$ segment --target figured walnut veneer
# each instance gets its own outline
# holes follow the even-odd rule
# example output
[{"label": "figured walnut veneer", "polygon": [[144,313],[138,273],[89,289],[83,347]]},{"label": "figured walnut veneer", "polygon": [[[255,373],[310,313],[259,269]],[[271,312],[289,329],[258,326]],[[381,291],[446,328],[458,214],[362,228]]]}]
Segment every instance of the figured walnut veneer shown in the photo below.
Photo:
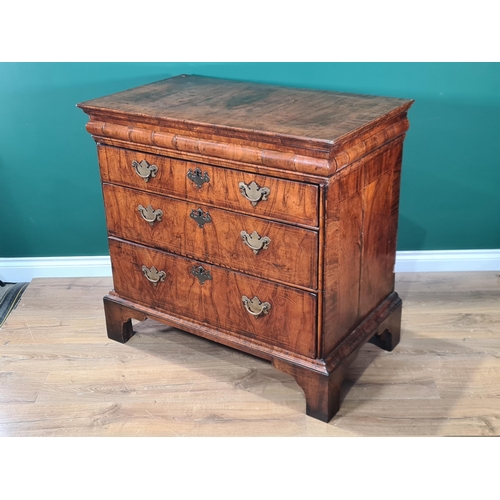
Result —
[{"label": "figured walnut veneer", "polygon": [[403,140],[409,125],[406,116],[412,100],[289,88],[183,75],[79,104],[90,118],[87,128],[97,143],[108,229],[114,288],[104,299],[108,337],[124,343],[133,335],[131,319],[153,318],[192,333],[269,360],[279,370],[291,374],[305,392],[307,414],[328,422],[339,409],[341,384],[348,367],[366,341],[391,351],[400,340],[401,300],[394,291],[394,268]]}]

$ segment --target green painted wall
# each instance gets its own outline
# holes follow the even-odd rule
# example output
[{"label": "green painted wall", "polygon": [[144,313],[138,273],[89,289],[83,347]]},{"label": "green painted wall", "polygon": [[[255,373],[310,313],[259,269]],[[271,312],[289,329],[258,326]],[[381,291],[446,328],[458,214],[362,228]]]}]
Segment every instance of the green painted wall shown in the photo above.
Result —
[{"label": "green painted wall", "polygon": [[405,143],[398,250],[463,249],[488,249],[500,247],[500,63],[162,63],[1,63],[0,69],[0,257],[107,255],[105,222],[94,142],[84,128],[88,117],[74,105],[79,102],[179,74],[187,73],[284,85],[412,98],[416,101],[409,113],[411,126]]}]

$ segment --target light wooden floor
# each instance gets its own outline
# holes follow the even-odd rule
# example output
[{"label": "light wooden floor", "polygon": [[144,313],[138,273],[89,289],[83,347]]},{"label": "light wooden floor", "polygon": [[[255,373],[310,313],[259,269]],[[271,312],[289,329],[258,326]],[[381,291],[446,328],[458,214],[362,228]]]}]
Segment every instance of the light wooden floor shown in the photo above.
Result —
[{"label": "light wooden floor", "polygon": [[398,275],[396,288],[404,302],[402,341],[391,354],[368,344],[364,346],[349,372],[343,387],[343,402],[339,413],[328,425],[306,416],[304,394],[292,378],[273,369],[270,363],[148,320],[136,325],[137,334],[125,345],[107,340],[101,299],[111,288],[111,278],[36,279],[30,284],[17,308],[0,331],[0,436],[473,436],[500,435],[500,279],[497,272],[479,273],[411,273]]}]

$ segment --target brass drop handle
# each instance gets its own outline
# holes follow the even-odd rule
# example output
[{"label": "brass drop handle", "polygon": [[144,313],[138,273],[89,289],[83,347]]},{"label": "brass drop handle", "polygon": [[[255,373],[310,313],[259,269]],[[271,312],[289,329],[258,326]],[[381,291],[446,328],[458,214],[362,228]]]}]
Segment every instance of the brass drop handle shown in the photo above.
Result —
[{"label": "brass drop handle", "polygon": [[150,268],[149,268],[145,265],[142,266],[142,271],[145,277],[155,286],[160,282],[164,282],[166,277],[166,273],[163,271],[158,271],[154,265]]},{"label": "brass drop handle", "polygon": [[248,246],[252,250],[256,256],[260,250],[264,250],[268,248],[271,242],[270,238],[266,236],[262,237],[254,230],[250,236],[246,231],[242,230],[240,234],[242,238],[244,244]]},{"label": "brass drop handle", "polygon": [[138,210],[142,218],[152,226],[153,226],[156,221],[161,221],[163,216],[163,211],[159,209],[154,210],[152,206],[148,205],[145,209],[142,205],[138,205]]},{"label": "brass drop handle", "polygon": [[158,171],[158,167],[153,164],[149,164],[144,158],[140,163],[135,160],[132,161],[132,165],[134,168],[137,175],[141,177],[146,183],[150,180],[150,178],[156,177]]},{"label": "brass drop handle", "polygon": [[209,177],[207,172],[202,173],[202,170],[198,167],[196,167],[194,171],[191,169],[188,170],[187,176],[190,180],[196,184],[197,188],[201,188],[204,183],[209,183],[210,181],[210,177]]},{"label": "brass drop handle", "polygon": [[238,186],[242,195],[251,202],[252,206],[256,206],[259,201],[263,201],[267,200],[270,193],[270,189],[266,187],[261,187],[254,181],[253,181],[248,185],[243,182],[239,182]]},{"label": "brass drop handle", "polygon": [[251,300],[246,296],[242,296],[242,301],[247,312],[255,317],[259,317],[264,314],[268,314],[271,307],[270,303],[266,302],[261,302],[256,296]]}]

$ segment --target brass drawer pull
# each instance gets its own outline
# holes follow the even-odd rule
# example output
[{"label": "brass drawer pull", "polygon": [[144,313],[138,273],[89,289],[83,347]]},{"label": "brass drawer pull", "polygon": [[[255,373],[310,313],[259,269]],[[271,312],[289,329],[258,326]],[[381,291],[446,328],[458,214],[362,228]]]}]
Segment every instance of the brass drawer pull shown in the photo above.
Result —
[{"label": "brass drawer pull", "polygon": [[194,173],[190,168],[187,174],[187,176],[191,181],[195,183],[198,188],[201,188],[204,183],[209,183],[210,179],[206,171],[203,175],[201,171],[202,170],[199,167],[195,168]]},{"label": "brass drawer pull", "polygon": [[268,302],[262,302],[255,296],[251,301],[247,296],[242,296],[242,301],[247,312],[252,315],[258,317],[264,314],[268,314],[271,306]]},{"label": "brass drawer pull", "polygon": [[134,167],[135,171],[140,177],[144,179],[145,182],[149,182],[150,178],[156,177],[158,171],[158,167],[153,164],[149,164],[144,158],[140,163],[135,160],[132,161],[132,166]]},{"label": "brass drawer pull", "polygon": [[247,245],[251,249],[253,250],[254,254],[258,254],[260,250],[264,250],[268,248],[271,242],[270,238],[266,236],[262,237],[254,230],[250,236],[246,231],[242,230],[240,234],[242,238],[243,243]]},{"label": "brass drawer pull", "polygon": [[203,212],[203,210],[199,208],[200,209],[192,209],[190,215],[191,218],[197,222],[200,228],[203,228],[204,224],[213,222],[208,212]]},{"label": "brass drawer pull", "polygon": [[138,205],[138,210],[142,218],[152,226],[153,226],[156,221],[161,221],[162,219],[163,213],[161,209],[154,210],[152,206],[148,205],[145,209],[142,205]]},{"label": "brass drawer pull", "polygon": [[191,272],[195,277],[199,279],[200,284],[204,284],[204,282],[208,280],[212,280],[212,278],[211,274],[209,270],[205,270],[202,266],[193,266]]},{"label": "brass drawer pull", "polygon": [[147,266],[143,265],[142,267],[142,271],[145,277],[155,286],[157,286],[158,282],[164,282],[166,277],[166,273],[163,271],[159,271],[153,266],[149,269]]},{"label": "brass drawer pull", "polygon": [[270,193],[270,189],[266,187],[261,187],[254,181],[253,181],[248,185],[243,182],[239,182],[239,188],[241,193],[245,198],[251,202],[252,206],[256,206],[259,201],[266,201]]}]

